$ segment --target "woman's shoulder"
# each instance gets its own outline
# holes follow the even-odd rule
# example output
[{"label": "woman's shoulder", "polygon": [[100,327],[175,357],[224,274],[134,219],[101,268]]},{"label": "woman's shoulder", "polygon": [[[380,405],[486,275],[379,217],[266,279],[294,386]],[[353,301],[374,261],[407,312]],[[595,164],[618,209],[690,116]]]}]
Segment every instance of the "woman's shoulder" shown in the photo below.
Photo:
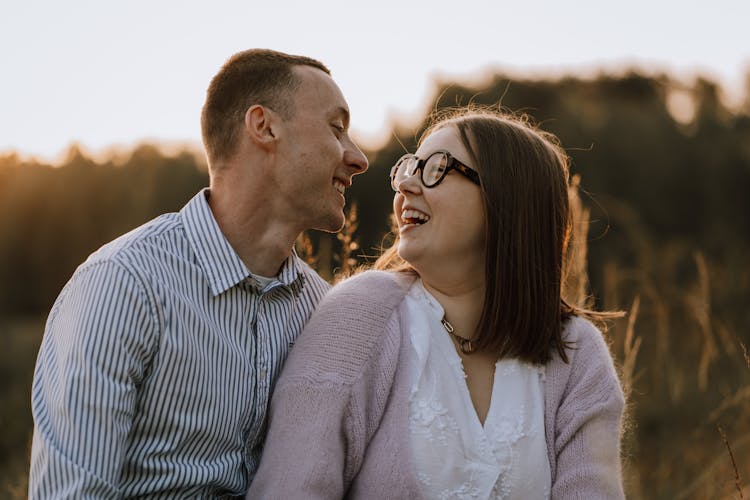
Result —
[{"label": "woman's shoulder", "polygon": [[601,330],[585,317],[571,316],[564,324],[563,338],[567,345],[566,350],[568,362],[564,362],[556,352],[547,368],[548,377],[560,378],[559,382],[565,381],[564,386],[576,385],[580,384],[606,386],[617,389],[616,393],[620,391],[619,379],[609,345]]},{"label": "woman's shoulder", "polygon": [[576,348],[580,343],[582,347],[588,348],[607,347],[602,331],[591,321],[585,317],[573,315],[566,319],[563,325],[563,339],[567,342],[573,344]]},{"label": "woman's shoulder", "polygon": [[383,289],[383,294],[390,293],[401,289],[405,293],[414,281],[416,277],[413,273],[373,270],[367,270],[353,275],[335,285],[332,289],[338,293],[354,291],[374,291],[379,289]]},{"label": "woman's shoulder", "polygon": [[375,353],[396,353],[400,339],[397,324],[397,310],[414,278],[407,275],[403,276],[394,273],[378,271],[367,271],[340,282],[325,297],[313,313],[291,352],[288,365],[300,368],[288,371],[304,378],[320,380],[337,380],[346,384],[353,382],[366,366],[372,362]]},{"label": "woman's shoulder", "polygon": [[608,370],[614,366],[609,345],[602,331],[587,318],[579,316],[572,316],[566,320],[563,330],[563,338],[567,345],[566,351],[570,364],[574,368],[580,366],[592,368],[598,365]]},{"label": "woman's shoulder", "polygon": [[316,310],[316,314],[328,314],[335,312],[370,310],[377,308],[394,309],[402,300],[415,278],[412,274],[372,270],[359,273],[338,283],[329,291]]}]

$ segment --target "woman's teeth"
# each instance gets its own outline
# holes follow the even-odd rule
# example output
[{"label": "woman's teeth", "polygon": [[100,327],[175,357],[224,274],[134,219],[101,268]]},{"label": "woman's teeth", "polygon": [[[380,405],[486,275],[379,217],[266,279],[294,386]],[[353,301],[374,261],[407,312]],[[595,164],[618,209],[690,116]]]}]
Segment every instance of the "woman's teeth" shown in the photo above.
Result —
[{"label": "woman's teeth", "polygon": [[430,220],[430,216],[419,211],[411,209],[407,209],[402,211],[401,217],[402,221],[406,224],[412,224],[417,225],[422,224]]}]

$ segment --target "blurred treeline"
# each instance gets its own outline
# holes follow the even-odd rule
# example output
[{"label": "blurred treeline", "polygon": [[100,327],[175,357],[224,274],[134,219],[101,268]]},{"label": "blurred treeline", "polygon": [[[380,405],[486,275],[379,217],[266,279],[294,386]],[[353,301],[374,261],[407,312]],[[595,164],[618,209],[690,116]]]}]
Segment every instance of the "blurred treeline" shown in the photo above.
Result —
[{"label": "blurred treeline", "polygon": [[[572,158],[572,172],[581,176],[582,202],[590,210],[588,234],[588,271],[596,307],[631,311],[630,318],[615,324],[609,334],[614,354],[625,373],[631,404],[624,451],[628,496],[635,498],[692,498],[729,496],[750,479],[750,363],[745,346],[750,342],[750,118],[750,78],[745,105],[729,109],[723,102],[718,84],[703,78],[687,84],[668,77],[631,73],[624,76],[524,80],[498,75],[475,88],[443,83],[435,97],[435,109],[472,102],[530,114],[542,128],[556,134]],[[161,213],[177,210],[208,181],[203,158],[191,151],[168,156],[152,145],[141,145],[130,154],[96,162],[73,146],[62,165],[54,167],[8,154],[0,157],[0,341],[6,345],[1,371],[0,448],[0,489],[4,471],[9,491],[18,493],[28,458],[30,378],[46,312],[75,267],[98,246]],[[397,126],[389,143],[377,151],[367,151],[371,170],[356,178],[347,200],[358,207],[356,223],[345,236],[310,234],[320,273],[330,277],[347,264],[341,250],[352,236],[360,247],[351,257],[375,256],[389,228],[392,194],[386,178],[391,165],[406,149],[413,152],[424,122],[411,126]]]}]

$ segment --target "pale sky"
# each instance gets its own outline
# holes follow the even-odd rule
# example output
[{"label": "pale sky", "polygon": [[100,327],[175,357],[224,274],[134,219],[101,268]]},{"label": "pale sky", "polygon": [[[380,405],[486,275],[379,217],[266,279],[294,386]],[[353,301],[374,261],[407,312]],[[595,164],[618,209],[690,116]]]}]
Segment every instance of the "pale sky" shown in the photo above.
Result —
[{"label": "pale sky", "polygon": [[742,94],[750,67],[750,0],[515,0],[410,1],[406,0],[215,0],[211,1],[107,0],[3,0],[0,9],[0,151],[13,150],[55,161],[72,141],[97,154],[113,145],[127,148],[141,141],[200,142],[199,115],[209,80],[232,53],[251,47],[264,47],[318,58],[328,66],[350,104],[354,137],[367,146],[377,146],[395,119],[406,123],[425,112],[434,97],[435,79],[469,81],[495,68],[519,77],[551,75],[593,76],[599,68],[615,73],[630,68],[669,72],[688,82],[699,74],[719,81],[736,100]]}]

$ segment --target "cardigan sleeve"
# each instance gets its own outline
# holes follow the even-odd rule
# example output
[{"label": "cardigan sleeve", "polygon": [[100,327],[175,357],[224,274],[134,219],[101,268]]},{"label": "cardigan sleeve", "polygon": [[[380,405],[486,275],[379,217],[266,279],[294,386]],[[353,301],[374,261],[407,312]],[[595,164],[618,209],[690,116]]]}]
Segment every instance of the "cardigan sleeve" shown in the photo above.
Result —
[{"label": "cardigan sleeve", "polygon": [[341,386],[332,385],[315,387],[311,384],[291,383],[280,387],[275,391],[270,411],[270,427],[265,443],[261,462],[247,495],[247,499],[324,499],[343,498],[345,490],[345,469],[347,442],[348,403],[349,398]]},{"label": "cardigan sleeve", "polygon": [[608,348],[600,332],[588,321],[575,319],[573,327],[578,330],[578,339],[571,353],[569,378],[565,393],[558,409],[555,424],[556,473],[551,498],[610,499],[624,498],[620,461],[620,444],[624,397]]},{"label": "cardigan sleeve", "polygon": [[403,285],[387,273],[363,273],[335,287],[319,305],[291,352],[274,392],[269,413],[269,427],[260,464],[246,498],[275,499],[326,499],[343,498],[360,468],[367,444],[381,417],[395,371],[395,362],[400,337],[385,332],[398,332],[394,325],[397,321],[395,310],[403,294]]}]

